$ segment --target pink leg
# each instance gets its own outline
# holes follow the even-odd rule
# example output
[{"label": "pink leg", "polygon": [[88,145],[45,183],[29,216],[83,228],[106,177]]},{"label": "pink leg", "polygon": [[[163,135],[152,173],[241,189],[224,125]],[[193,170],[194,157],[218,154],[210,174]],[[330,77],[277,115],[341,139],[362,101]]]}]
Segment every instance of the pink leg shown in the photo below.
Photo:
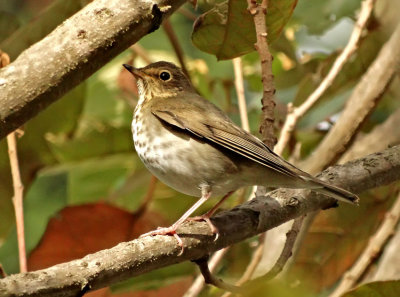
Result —
[{"label": "pink leg", "polygon": [[190,218],[188,218],[188,220],[195,221],[199,221],[203,220],[206,221],[210,228],[213,233],[217,235],[216,236],[215,240],[217,240],[219,235],[218,230],[215,226],[211,221],[210,219],[211,217],[222,204],[222,203],[234,193],[234,191],[231,191],[221,198],[219,202],[214,205],[214,207],[204,214],[202,215]]},{"label": "pink leg", "polygon": [[195,211],[206,201],[208,200],[211,195],[211,191],[210,191],[209,187],[204,187],[204,189],[202,189],[202,197],[188,210],[172,225],[170,227],[160,228],[156,229],[158,230],[151,231],[140,236],[141,237],[147,236],[164,235],[173,235],[176,239],[178,242],[178,244],[181,248],[181,253],[179,254],[182,254],[184,250],[183,243],[182,239],[180,238],[176,232],[176,231],[181,224]]}]

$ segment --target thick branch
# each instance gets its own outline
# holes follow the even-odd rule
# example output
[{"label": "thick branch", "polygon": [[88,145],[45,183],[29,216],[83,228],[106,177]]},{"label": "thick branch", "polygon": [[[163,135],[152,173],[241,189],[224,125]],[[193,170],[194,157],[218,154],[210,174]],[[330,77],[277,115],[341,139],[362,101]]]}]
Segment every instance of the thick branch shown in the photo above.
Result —
[{"label": "thick branch", "polygon": [[[222,212],[212,219],[221,234],[216,241],[206,222],[187,222],[178,230],[186,248],[183,255],[179,256],[181,249],[174,238],[169,236],[146,237],[120,244],[112,248],[89,255],[81,259],[61,264],[42,270],[20,274],[12,275],[0,280],[0,296],[8,297],[21,295],[28,296],[75,296],[84,288],[96,289],[163,267],[188,260],[201,258],[217,250],[236,243],[277,226],[287,221],[319,209],[325,209],[335,205],[335,200],[309,191],[281,189],[273,192],[269,197],[258,197],[229,211]],[[400,179],[400,146],[396,146],[379,153],[342,165],[329,168],[322,173],[319,177],[332,183],[356,192],[361,192],[370,188],[390,183]]]},{"label": "thick branch", "polygon": [[90,0],[71,0],[67,1],[63,0],[55,0],[37,16],[14,32],[6,39],[0,43],[0,48],[8,53],[13,61],[15,60],[22,51],[43,38],[66,19],[78,11],[90,2]]},{"label": "thick branch", "polygon": [[11,64],[0,71],[0,139],[23,124],[61,96],[88,77],[114,57],[147,34],[157,29],[163,19],[180,7],[186,1],[182,0],[173,1],[169,0],[98,0],[92,2],[55,29],[52,33],[25,51]]}]

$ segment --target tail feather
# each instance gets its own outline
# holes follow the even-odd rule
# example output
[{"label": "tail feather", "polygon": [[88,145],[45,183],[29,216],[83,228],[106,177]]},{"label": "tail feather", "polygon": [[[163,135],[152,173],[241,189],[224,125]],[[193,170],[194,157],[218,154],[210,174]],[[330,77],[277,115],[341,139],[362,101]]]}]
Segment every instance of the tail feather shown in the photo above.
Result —
[{"label": "tail feather", "polygon": [[313,179],[309,181],[314,185],[310,188],[315,191],[326,195],[336,199],[344,202],[358,205],[359,201],[359,197],[356,195],[348,191],[341,188],[324,182],[318,179],[312,178]]}]

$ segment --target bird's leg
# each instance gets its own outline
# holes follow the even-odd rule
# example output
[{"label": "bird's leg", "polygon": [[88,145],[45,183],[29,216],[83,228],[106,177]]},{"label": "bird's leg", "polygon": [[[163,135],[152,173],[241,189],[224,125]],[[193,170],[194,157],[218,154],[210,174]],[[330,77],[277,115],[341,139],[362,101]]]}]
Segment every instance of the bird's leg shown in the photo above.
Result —
[{"label": "bird's leg", "polygon": [[219,235],[218,230],[215,226],[211,221],[210,219],[211,217],[222,204],[224,201],[234,193],[234,191],[231,191],[221,198],[219,202],[214,205],[209,211],[202,215],[193,217],[192,218],[188,218],[188,220],[193,221],[199,221],[203,220],[206,221],[209,226],[211,230],[216,236],[215,240],[217,240]]},{"label": "bird's leg", "polygon": [[209,186],[204,186],[202,189],[202,197],[190,208],[172,225],[170,227],[158,228],[156,229],[158,230],[151,231],[140,236],[141,237],[147,236],[164,235],[173,235],[176,239],[178,242],[178,244],[182,249],[180,254],[182,254],[184,249],[182,240],[176,232],[176,231],[181,224],[195,211],[206,201],[208,200],[211,195],[211,191]]}]

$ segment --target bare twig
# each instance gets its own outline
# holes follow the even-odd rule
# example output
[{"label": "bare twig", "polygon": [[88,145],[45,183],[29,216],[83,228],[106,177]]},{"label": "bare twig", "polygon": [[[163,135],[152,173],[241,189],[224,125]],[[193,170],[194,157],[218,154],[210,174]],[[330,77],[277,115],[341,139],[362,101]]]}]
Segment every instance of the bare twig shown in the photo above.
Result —
[{"label": "bare twig", "polygon": [[[196,277],[196,278],[189,289],[187,291],[183,297],[195,297],[199,295],[205,284],[204,278],[202,274],[201,274]],[[225,248],[220,250],[214,253],[209,262],[209,269],[211,273],[214,272],[217,266],[223,258],[226,253],[229,249],[229,246]]]},{"label": "bare twig", "polygon": [[[12,275],[0,280],[0,291],[3,296],[18,296],[22,294],[26,297],[33,296],[76,296],[84,287],[93,290],[163,267],[192,259],[198,259],[210,253],[236,243],[277,226],[287,221],[319,209],[326,209],[335,205],[335,201],[324,196],[310,191],[285,189],[273,191],[266,196],[258,197],[229,211],[221,212],[211,219],[221,233],[217,241],[206,222],[186,222],[178,230],[185,246],[185,252],[180,256],[181,249],[172,236],[158,236],[141,238],[128,242],[121,243],[111,249],[103,250],[80,259],[54,266],[43,270]],[[396,146],[386,150],[346,164],[329,168],[319,176],[338,186],[348,189],[356,193],[370,188],[387,184],[400,179],[400,147]]]},{"label": "bare twig", "polygon": [[[253,254],[253,257],[249,265],[247,266],[246,271],[236,285],[243,285],[244,291],[257,283],[262,282],[266,282],[272,279],[282,271],[290,257],[291,257],[293,248],[296,242],[297,235],[298,235],[303,221],[305,216],[302,216],[296,219],[295,219],[290,230],[287,232],[285,244],[280,256],[272,268],[264,275],[253,280],[251,279],[255,271],[263,256],[265,243],[265,238],[261,236],[259,245]],[[227,297],[231,296],[231,293],[227,292],[221,297]]]},{"label": "bare twig", "polygon": [[151,177],[150,183],[148,187],[146,195],[138,208],[135,212],[135,215],[139,216],[144,213],[146,212],[151,201],[152,201],[158,179],[153,175]]},{"label": "bare twig", "polygon": [[7,136],[8,152],[10,160],[11,170],[14,190],[14,194],[13,201],[16,219],[19,259],[20,272],[27,272],[27,264],[25,242],[24,222],[23,205],[23,185],[21,179],[19,168],[17,152],[16,133],[12,132]]},{"label": "bare twig", "polygon": [[397,279],[400,274],[400,265],[399,267],[400,259],[400,253],[398,252],[400,249],[400,224],[398,224],[397,229],[394,233],[394,235],[388,242],[385,246],[384,250],[382,254],[379,259],[376,270],[374,270],[373,274],[368,276],[367,279],[363,279],[362,282],[380,281],[384,281]]},{"label": "bare twig", "polygon": [[297,236],[299,233],[305,216],[301,216],[294,220],[292,227],[286,235],[287,237],[284,247],[277,261],[270,271],[264,275],[249,282],[244,286],[252,286],[256,282],[264,282],[270,280],[280,273],[283,269],[286,263],[292,255],[293,248],[295,244]]},{"label": "bare twig", "polygon": [[[23,208],[23,185],[21,179],[18,161],[16,138],[16,132],[14,131],[7,135],[8,155],[9,155],[14,191],[14,195],[12,199],[14,207],[16,221],[17,235],[18,244],[19,260],[20,272],[26,272],[27,270],[26,250],[25,245],[24,219]],[[0,50],[0,68],[7,66],[10,62],[10,59],[8,55]]]},{"label": "bare twig", "polygon": [[240,288],[236,286],[226,283],[220,279],[217,278],[210,272],[207,261],[208,261],[208,256],[197,260],[192,261],[198,265],[202,275],[203,275],[205,282],[205,283],[213,285],[217,287],[226,291],[233,292],[237,293],[240,292]]},{"label": "bare twig", "polygon": [[392,236],[396,226],[400,218],[400,193],[397,198],[390,211],[386,214],[385,218],[377,231],[371,238],[368,245],[351,269],[346,272],[343,278],[339,284],[330,297],[339,297],[345,292],[353,287],[376,257],[380,252],[382,248],[388,239]]},{"label": "bare twig", "polygon": [[[247,266],[245,271],[242,276],[236,283],[237,286],[240,286],[247,281],[250,280],[254,273],[263,255],[264,251],[264,247],[263,242],[264,244],[264,238],[267,233],[264,233],[260,235],[259,240],[259,244],[254,252],[253,252],[251,261],[250,262]],[[231,292],[227,292],[222,295],[222,297],[228,297],[232,295],[232,293]]]},{"label": "bare twig", "polygon": [[178,10],[178,12],[184,16],[188,19],[192,21],[195,21],[197,18],[196,14],[193,13],[189,10],[184,7],[180,7]]},{"label": "bare twig", "polygon": [[264,244],[263,246],[264,240],[265,235],[266,237],[266,233],[263,234],[259,236],[259,243],[256,249],[253,253],[252,258],[246,269],[244,273],[237,283],[237,285],[241,285],[247,281],[251,279],[263,255],[264,249]]},{"label": "bare twig", "polygon": [[130,48],[135,54],[141,58],[148,64],[152,63],[153,62],[151,58],[149,56],[147,52],[143,47],[136,43],[137,44],[132,45]]},{"label": "bare twig", "polygon": [[247,0],[248,4],[248,10],[254,19],[257,41],[255,47],[259,54],[261,62],[261,72],[263,87],[262,107],[263,117],[260,127],[260,131],[262,135],[262,139],[265,144],[272,149],[276,142],[273,125],[274,121],[275,95],[275,89],[273,81],[272,66],[272,56],[269,50],[267,39],[267,31],[265,17],[267,12],[268,0],[263,0],[261,4],[258,4],[256,0]]},{"label": "bare twig", "polygon": [[358,45],[363,31],[372,12],[374,4],[376,0],[364,0],[361,5],[361,9],[360,13],[349,40],[346,46],[339,56],[338,56],[329,72],[317,88],[305,101],[305,102],[298,107],[288,106],[288,114],[282,129],[279,140],[274,149],[277,154],[281,155],[289,140],[298,121],[321,97],[324,93],[331,85],[345,64],[354,52],[358,49]]},{"label": "bare twig", "polygon": [[[260,130],[263,142],[271,149],[275,146],[276,140],[273,123],[274,123],[275,93],[275,88],[273,80],[272,67],[272,60],[273,58],[269,50],[267,39],[266,15],[268,4],[268,0],[262,0],[261,5],[255,0],[247,0],[248,6],[248,10],[253,17],[255,26],[256,38],[255,48],[259,54],[261,63],[261,73],[263,88],[263,95],[261,100],[262,104],[262,120],[260,124]],[[242,279],[251,278],[252,275],[259,260],[262,256],[262,252],[264,249],[264,236],[259,238],[259,245],[248,266]],[[261,186],[259,189],[263,189]]]},{"label": "bare twig", "polygon": [[233,63],[235,76],[235,85],[238,101],[240,115],[242,128],[247,131],[249,132],[250,130],[247,112],[247,109],[245,95],[243,77],[242,66],[242,62],[240,57],[238,57],[233,59]]},{"label": "bare twig", "polygon": [[181,68],[188,78],[190,78],[190,76],[185,64],[183,50],[176,35],[172,26],[169,20],[165,20],[162,26],[165,32],[173,47],[180,64]]}]

